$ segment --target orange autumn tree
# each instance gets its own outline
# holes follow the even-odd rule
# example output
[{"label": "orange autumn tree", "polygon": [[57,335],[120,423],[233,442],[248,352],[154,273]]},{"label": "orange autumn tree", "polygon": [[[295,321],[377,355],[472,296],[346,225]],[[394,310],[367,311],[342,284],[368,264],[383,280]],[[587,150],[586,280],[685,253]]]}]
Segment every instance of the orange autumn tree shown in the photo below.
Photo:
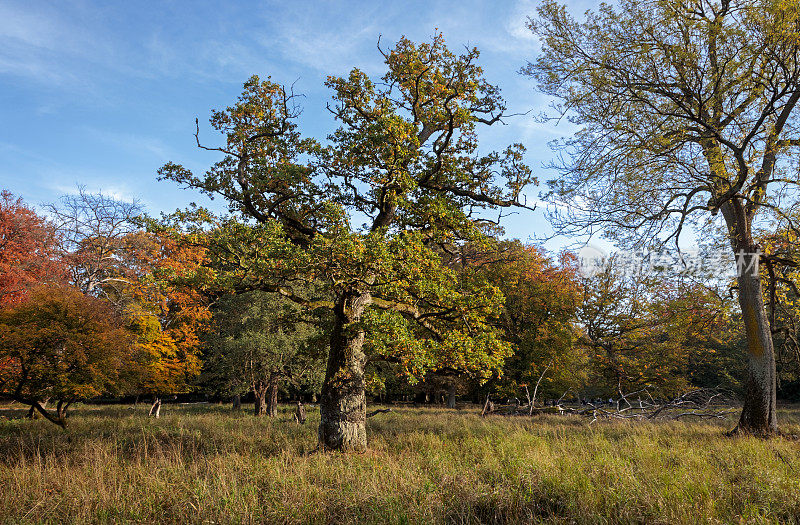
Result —
[{"label": "orange autumn tree", "polygon": [[64,240],[62,244],[63,258],[68,264],[71,283],[87,295],[105,298],[116,306],[129,330],[137,337],[135,366],[126,372],[125,379],[129,392],[154,395],[154,414],[160,405],[159,395],[187,392],[200,370],[198,331],[210,316],[201,296],[192,286],[178,287],[169,284],[171,277],[184,277],[185,270],[197,264],[198,249],[180,246],[172,239],[144,231],[141,226],[144,209],[137,201],[125,201],[100,193],[92,193],[79,186],[77,193],[63,196],[48,208]]},{"label": "orange autumn tree", "polygon": [[23,299],[27,290],[37,283],[63,276],[63,268],[57,253],[58,237],[55,227],[44,218],[39,216],[33,209],[24,204],[21,198],[16,198],[6,189],[0,192],[0,306],[17,303]]},{"label": "orange autumn tree", "polygon": [[137,269],[137,276],[127,291],[131,299],[126,309],[127,326],[136,335],[139,359],[133,378],[133,389],[136,393],[153,395],[154,403],[150,413],[158,418],[161,403],[160,396],[190,391],[194,381],[199,375],[201,367],[200,352],[200,334],[212,320],[203,283],[208,280],[201,265],[204,261],[203,250],[172,237],[146,232],[136,232],[129,241],[138,247],[131,255],[129,266]]},{"label": "orange autumn tree", "polygon": [[[67,409],[73,402],[115,391],[120,371],[130,367],[130,334],[122,328],[114,308],[106,301],[84,295],[74,288],[51,285],[42,285],[31,290],[20,303],[0,310],[0,395],[31,406],[50,421],[62,427],[66,427]],[[44,405],[48,399],[56,403],[56,413],[49,412]]]}]

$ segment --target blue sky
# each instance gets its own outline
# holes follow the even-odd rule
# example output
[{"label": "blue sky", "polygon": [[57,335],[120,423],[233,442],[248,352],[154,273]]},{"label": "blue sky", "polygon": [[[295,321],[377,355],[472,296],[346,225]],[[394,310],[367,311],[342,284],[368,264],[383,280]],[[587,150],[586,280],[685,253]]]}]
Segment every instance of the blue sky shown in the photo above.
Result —
[{"label": "blue sky", "polygon": [[[289,84],[296,81],[295,89],[304,94],[301,128],[306,134],[322,138],[335,126],[324,106],[330,95],[322,83],[327,75],[343,75],[355,66],[377,77],[382,73],[382,58],[375,48],[379,34],[385,46],[403,35],[415,40],[428,40],[437,28],[442,31],[450,47],[478,46],[487,79],[500,86],[511,111],[537,113],[547,108],[548,100],[535,92],[535,82],[516,73],[538,50],[537,40],[525,27],[526,17],[535,11],[535,2],[526,0],[474,1],[373,1],[213,2],[191,1],[137,2],[41,2],[0,0],[0,185],[36,205],[52,201],[81,184],[125,199],[140,198],[150,212],[171,211],[192,201],[205,203],[196,193],[156,180],[156,169],[170,159],[200,172],[218,157],[196,149],[193,136],[195,116],[206,123],[211,108],[229,105],[249,75],[256,74]],[[546,142],[573,130],[566,124],[544,125],[525,115],[481,134],[485,148],[498,149],[512,142],[522,142],[529,148],[528,161],[542,181],[552,177],[541,166],[552,157]],[[550,230],[540,211],[519,213],[505,220],[507,235],[523,239],[546,235]],[[594,2],[572,2],[581,11]],[[528,199],[534,199],[540,190],[532,188]],[[204,135],[210,142],[214,137],[207,127]],[[553,241],[547,246],[554,249],[563,243]]]}]

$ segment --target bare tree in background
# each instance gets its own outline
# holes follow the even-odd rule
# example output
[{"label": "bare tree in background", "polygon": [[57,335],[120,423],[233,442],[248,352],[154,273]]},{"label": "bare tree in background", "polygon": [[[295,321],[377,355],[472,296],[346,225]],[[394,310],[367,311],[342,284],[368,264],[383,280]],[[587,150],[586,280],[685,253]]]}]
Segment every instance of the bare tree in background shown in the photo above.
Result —
[{"label": "bare tree in background", "polygon": [[77,193],[62,196],[57,203],[48,204],[45,208],[62,237],[63,256],[69,267],[71,283],[85,294],[94,296],[117,297],[120,286],[126,283],[131,272],[136,270],[128,255],[134,248],[135,234],[139,229],[134,220],[145,211],[138,200],[123,201],[102,193],[92,193],[79,185]]}]

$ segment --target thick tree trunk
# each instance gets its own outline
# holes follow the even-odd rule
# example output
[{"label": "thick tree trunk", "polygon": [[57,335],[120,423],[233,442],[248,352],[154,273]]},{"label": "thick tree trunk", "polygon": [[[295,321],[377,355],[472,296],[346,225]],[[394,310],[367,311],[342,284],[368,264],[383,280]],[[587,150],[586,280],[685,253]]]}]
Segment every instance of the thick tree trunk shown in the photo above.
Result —
[{"label": "thick tree trunk", "polygon": [[365,307],[370,301],[370,295],[354,293],[341,298],[334,309],[335,318],[325,377],[320,398],[320,409],[319,444],[322,449],[349,451],[362,451],[366,449],[366,406],[364,372],[365,356],[363,352],[364,330],[353,326],[359,321]]},{"label": "thick tree trunk", "polygon": [[747,216],[741,203],[732,201],[721,208],[727,223],[732,246],[737,258],[737,278],[739,289],[739,300],[743,318],[748,348],[748,364],[745,382],[744,404],[736,431],[760,434],[771,434],[778,430],[776,411],[776,367],[772,335],[763,299],[761,278],[758,270],[759,250],[753,241],[750,227],[751,219]]},{"label": "thick tree trunk", "polygon": [[[748,359],[747,376],[745,380],[745,393],[744,404],[737,428],[740,431],[762,434],[775,433],[778,429],[776,411],[776,364],[770,326],[763,300],[761,280],[757,271],[754,276],[750,270],[744,269],[738,277],[739,291],[739,299],[744,322],[748,348]],[[743,255],[749,262],[753,258],[757,258],[759,254]],[[748,268],[746,263],[742,268]]]},{"label": "thick tree trunk", "polygon": [[278,410],[278,391],[279,383],[277,379],[271,378],[268,386],[267,409],[267,415],[271,417],[276,417]]},{"label": "thick tree trunk", "polygon": [[266,404],[267,386],[264,382],[259,382],[253,385],[254,399],[254,416],[263,416],[266,412]]},{"label": "thick tree trunk", "polygon": [[232,410],[237,411],[241,410],[241,397],[238,393],[232,397]]},{"label": "thick tree trunk", "polygon": [[160,416],[161,400],[159,397],[155,397],[149,413],[149,417],[159,418]]}]

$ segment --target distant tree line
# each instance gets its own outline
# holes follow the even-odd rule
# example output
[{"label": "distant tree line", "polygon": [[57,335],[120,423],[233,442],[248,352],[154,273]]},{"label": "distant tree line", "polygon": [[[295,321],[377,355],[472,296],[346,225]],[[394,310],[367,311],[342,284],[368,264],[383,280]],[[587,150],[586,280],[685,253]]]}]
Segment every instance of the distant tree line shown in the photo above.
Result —
[{"label": "distant tree line", "polygon": [[[40,414],[63,427],[69,406],[76,401],[112,396],[152,400],[158,416],[162,397],[191,393],[193,397],[228,402],[252,401],[254,414],[275,416],[279,399],[317,402],[321,391],[332,320],[323,310],[307,310],[278,292],[254,290],[232,293],[215,287],[212,264],[203,247],[191,243],[188,237],[143,229],[140,207],[81,190],[39,213],[5,190],[0,206],[0,225],[3,241],[0,322],[0,387],[4,396],[31,406],[31,415]],[[485,246],[465,243],[455,253],[440,253],[447,268],[461,279],[484,282],[504,298],[501,307],[485,320],[512,349],[500,364],[476,374],[463,364],[442,360],[422,377],[407,373],[407,363],[386,348],[397,342],[390,326],[376,323],[366,329],[365,389],[376,402],[441,403],[455,408],[457,402],[481,402],[487,396],[522,399],[536,388],[538,399],[607,399],[648,387],[653,395],[670,397],[693,388],[722,388],[740,393],[746,340],[740,329],[740,315],[725,283],[703,284],[684,276],[623,274],[615,269],[613,257],[596,275],[582,278],[575,255],[566,251],[555,258],[539,248],[511,240]],[[790,399],[798,393],[795,299],[797,277],[788,239],[774,233],[763,241],[783,264],[761,269],[766,274],[780,272],[766,292],[778,334],[780,393]]]}]

